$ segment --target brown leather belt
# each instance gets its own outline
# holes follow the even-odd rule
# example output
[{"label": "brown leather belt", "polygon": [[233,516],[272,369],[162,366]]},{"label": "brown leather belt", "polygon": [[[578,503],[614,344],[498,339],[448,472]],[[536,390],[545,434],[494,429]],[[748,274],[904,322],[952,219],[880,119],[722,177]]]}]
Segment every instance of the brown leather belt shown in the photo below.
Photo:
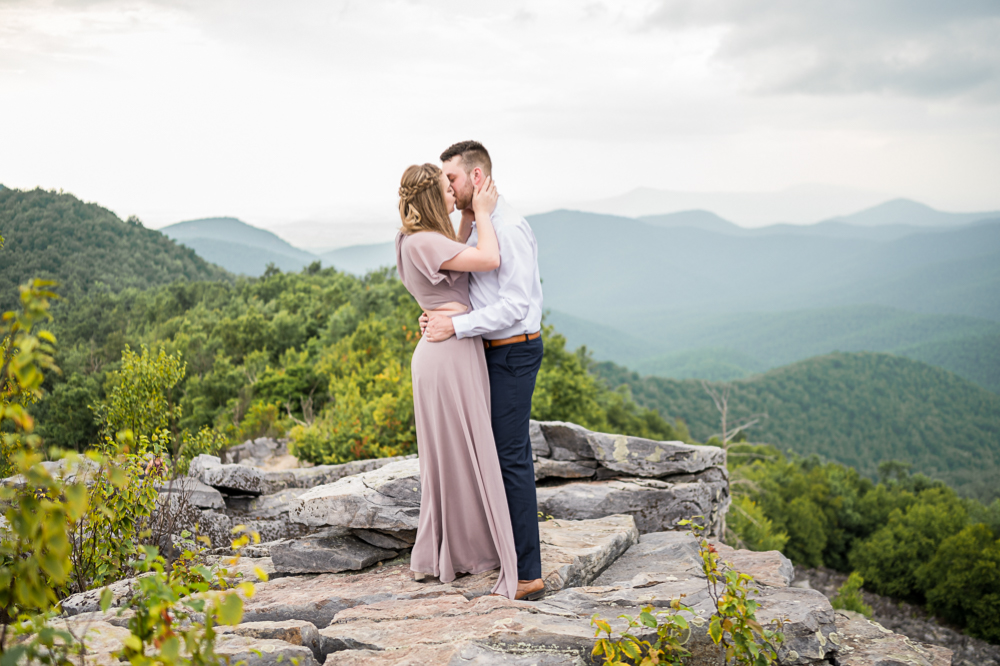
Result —
[{"label": "brown leather belt", "polygon": [[488,340],[484,339],[483,342],[486,349],[533,340],[537,339],[541,336],[541,332],[540,331],[530,334],[522,334],[503,339],[495,340]]}]

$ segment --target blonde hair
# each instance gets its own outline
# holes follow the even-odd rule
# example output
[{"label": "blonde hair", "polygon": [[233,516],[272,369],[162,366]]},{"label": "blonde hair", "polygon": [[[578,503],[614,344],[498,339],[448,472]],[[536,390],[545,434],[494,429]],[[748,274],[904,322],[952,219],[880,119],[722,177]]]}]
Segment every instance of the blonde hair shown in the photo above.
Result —
[{"label": "blonde hair", "polygon": [[453,240],[457,240],[457,236],[449,218],[441,185],[442,170],[434,164],[427,163],[422,165],[414,165],[407,168],[402,177],[399,192],[399,210],[402,223],[401,232],[406,235],[424,231],[434,231],[440,233]]}]

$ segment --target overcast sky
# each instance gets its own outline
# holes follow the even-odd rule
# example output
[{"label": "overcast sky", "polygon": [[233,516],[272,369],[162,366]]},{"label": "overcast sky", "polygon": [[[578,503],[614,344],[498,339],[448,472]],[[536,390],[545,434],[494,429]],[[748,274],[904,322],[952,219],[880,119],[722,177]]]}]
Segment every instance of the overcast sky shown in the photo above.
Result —
[{"label": "overcast sky", "polygon": [[0,183],[12,187],[60,188],[156,227],[194,217],[232,215],[264,227],[299,221],[395,224],[395,192],[404,167],[432,160],[451,142],[476,137],[490,148],[500,189],[528,212],[610,197],[640,186],[681,191],[767,191],[811,182],[908,196],[945,210],[999,209],[1000,197],[1000,3],[995,0],[931,1],[926,0],[566,2],[164,0],[0,0]]}]

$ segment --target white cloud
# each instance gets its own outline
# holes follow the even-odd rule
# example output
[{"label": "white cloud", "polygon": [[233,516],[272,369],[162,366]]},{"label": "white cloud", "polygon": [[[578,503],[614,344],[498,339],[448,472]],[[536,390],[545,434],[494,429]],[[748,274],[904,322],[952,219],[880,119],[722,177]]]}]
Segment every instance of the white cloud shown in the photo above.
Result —
[{"label": "white cloud", "polygon": [[[10,0],[0,5],[0,184],[61,188],[157,226],[198,216],[235,215],[252,223],[277,226],[303,219],[367,225],[379,235],[394,224],[394,195],[402,169],[413,162],[432,161],[452,141],[478,137],[492,151],[501,187],[511,199],[533,210],[618,194],[641,185],[673,190],[775,190],[806,181],[889,192],[952,209],[1000,208],[1000,127],[989,72],[995,53],[972,29],[992,25],[990,17],[943,19],[924,10],[919,21],[897,7],[838,20],[824,8],[840,3],[685,3],[698,11],[685,14],[673,3],[504,3],[351,1],[278,3],[255,0],[126,1]],[[891,68],[868,67],[898,51],[899,44],[915,45],[893,80]],[[789,66],[789,56],[802,53],[804,65]]]}]

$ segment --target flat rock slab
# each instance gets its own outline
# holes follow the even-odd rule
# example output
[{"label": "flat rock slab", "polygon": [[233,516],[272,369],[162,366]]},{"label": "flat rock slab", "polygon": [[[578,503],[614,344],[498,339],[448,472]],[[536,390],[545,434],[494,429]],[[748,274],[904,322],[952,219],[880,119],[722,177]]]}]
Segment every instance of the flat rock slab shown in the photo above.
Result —
[{"label": "flat rock slab", "polygon": [[220,625],[215,628],[219,634],[229,633],[250,638],[280,640],[293,645],[308,647],[316,660],[321,663],[325,660],[326,654],[322,649],[322,639],[316,627],[312,623],[296,620],[288,620],[280,622],[248,622],[233,626]]},{"label": "flat rock slab", "polygon": [[730,565],[734,570],[751,575],[758,584],[774,587],[789,587],[794,579],[794,567],[791,561],[779,551],[768,551],[758,552],[734,549],[724,544],[717,542],[713,542],[723,561]]},{"label": "flat rock slab", "polygon": [[[431,576],[421,583],[415,582],[407,563],[391,563],[372,571],[360,574],[327,574],[314,577],[295,576],[259,584],[253,598],[246,600],[244,608],[246,620],[276,620],[297,619],[311,622],[320,628],[326,626],[339,611],[349,608],[392,600],[427,599],[445,595],[459,595],[469,599],[489,594],[497,580],[497,570],[462,576],[450,583],[442,583]],[[587,584],[609,564],[637,540],[638,534],[632,519],[627,516],[613,516],[596,521],[549,521],[539,524],[542,555],[542,576],[549,592],[571,585]],[[272,545],[270,550],[273,560],[276,546]]]},{"label": "flat rock slab", "polygon": [[704,516],[708,518],[710,535],[721,531],[722,518],[729,506],[728,482],[720,476],[718,480],[675,483],[654,479],[620,479],[616,480],[571,482],[557,486],[537,488],[538,508],[543,514],[566,520],[596,519],[615,514],[632,515],[641,534],[675,529],[679,521]]},{"label": "flat rock slab", "polygon": [[231,447],[224,452],[225,463],[240,463],[248,460],[259,461],[275,456],[279,456],[287,453],[288,439],[276,440],[272,438],[263,437],[252,440],[248,440],[239,445]]},{"label": "flat rock slab", "polygon": [[597,472],[597,465],[596,461],[581,460],[577,461],[563,460],[554,460],[542,457],[538,457],[534,463],[535,481],[545,478],[589,479],[594,477]]},{"label": "flat rock slab", "polygon": [[254,596],[244,601],[244,620],[249,621],[280,621],[294,619],[308,621],[319,627],[326,627],[337,613],[348,608],[387,601],[437,597],[446,594],[460,594],[472,598],[488,594],[495,582],[496,574],[492,572],[461,577],[450,584],[442,584],[433,579],[423,583],[415,582],[408,563],[393,563],[359,574],[326,574],[314,576],[292,576],[257,584]]},{"label": "flat rock slab", "polygon": [[300,496],[289,511],[289,519],[312,527],[329,526],[388,531],[408,531],[417,529],[419,517],[420,494],[419,461],[414,458],[391,463],[373,471],[346,477],[334,483],[316,487]]},{"label": "flat rock slab", "polygon": [[156,487],[161,496],[165,495],[171,498],[182,498],[192,505],[200,509],[224,509],[226,505],[222,494],[216,489],[193,477],[187,476],[177,478]]},{"label": "flat rock slab", "polygon": [[[694,653],[689,664],[718,664],[719,653],[707,634],[707,622],[713,608],[704,579],[689,578],[646,588],[592,587],[566,589],[539,603],[514,602],[494,595],[471,600],[455,594],[429,599],[394,600],[348,609],[337,614],[329,627],[320,629],[326,648],[339,659],[333,663],[363,663],[349,660],[353,651],[356,658],[381,655],[391,659],[386,663],[407,663],[393,660],[402,655],[444,655],[450,660],[473,644],[482,649],[469,652],[476,656],[495,656],[498,663],[531,663],[505,660],[522,656],[550,654],[554,664],[589,663],[595,635],[589,619],[595,612],[620,631],[626,625],[616,617],[622,614],[637,615],[647,603],[663,608],[683,593],[684,603],[693,607],[693,612],[685,612],[695,630],[686,646]],[[838,637],[829,601],[814,591],[783,588],[762,591],[759,597],[762,606],[757,615],[764,623],[780,616],[787,620],[784,629],[787,644],[781,650],[779,664],[821,664],[836,653]]]},{"label": "flat rock slab", "polygon": [[288,666],[296,662],[300,666],[318,666],[312,650],[308,646],[291,644],[282,640],[262,638],[234,633],[223,633],[216,636],[215,652],[225,663],[232,664],[242,663],[246,666]]},{"label": "flat rock slab", "polygon": [[227,464],[208,468],[202,473],[202,481],[226,494],[233,495],[260,495],[263,491],[263,474],[255,468],[236,464]]},{"label": "flat rock slab", "polygon": [[523,607],[531,606],[529,602],[516,602],[497,595],[483,596],[470,600],[461,595],[449,594],[432,599],[388,601],[345,610],[338,613],[329,626],[319,630],[328,646],[338,647],[342,650],[361,649],[375,649],[380,650],[406,648],[416,645],[462,642],[488,635],[497,622],[514,618]]},{"label": "flat rock slab", "polygon": [[[672,599],[678,598],[693,611],[684,613],[695,630],[686,646],[693,654],[692,664],[717,664],[718,651],[707,634],[707,623],[714,610],[705,579],[694,576],[669,576],[667,580],[639,587],[613,586],[573,588],[562,591],[535,604],[535,609],[540,613],[583,622],[596,613],[611,624],[618,632],[625,628],[624,621],[617,619],[620,614],[637,615],[648,604],[661,609],[669,607]],[[825,596],[814,591],[794,588],[763,588],[753,597],[762,604],[757,613],[758,620],[765,624],[780,617],[786,620],[784,627],[785,642],[779,653],[779,664],[807,664],[822,663],[838,650],[833,610]],[[640,638],[651,638],[641,633]]]},{"label": "flat rock slab", "polygon": [[[630,584],[634,587],[646,582],[658,580],[665,576],[700,575],[702,565],[698,550],[699,540],[688,532],[660,532],[641,535],[637,543],[618,559],[594,581],[594,585],[609,585]],[[792,563],[778,551],[759,552],[736,550],[717,542],[713,542],[723,561],[729,563],[735,570],[751,575],[758,584],[774,587],[786,587],[790,585],[794,575]]]},{"label": "flat rock slab", "polygon": [[307,489],[336,482],[342,478],[376,470],[386,465],[405,460],[415,459],[416,455],[402,456],[352,461],[344,464],[334,465],[320,465],[312,467],[264,472],[264,493],[273,493],[288,489]]},{"label": "flat rock slab", "polygon": [[[100,598],[104,588],[98,588],[72,595],[64,599],[59,603],[59,607],[68,616],[74,616],[79,614],[100,611]],[[127,604],[132,597],[135,579],[124,579],[107,585],[112,594],[111,606],[116,608]]]},{"label": "flat rock slab", "polygon": [[228,498],[227,506],[231,514],[259,520],[287,518],[289,511],[298,499],[310,489],[304,488],[289,488],[254,497],[242,497]]},{"label": "flat rock slab", "polygon": [[249,466],[233,464],[222,464],[220,457],[205,454],[201,454],[192,459],[189,465],[188,476],[195,478],[227,495],[260,495],[263,491],[263,475],[261,471]]},{"label": "flat rock slab", "polygon": [[[99,620],[89,620],[82,622],[56,618],[51,624],[58,629],[69,630],[74,636],[81,636],[87,651],[86,658],[86,665],[115,666],[120,666],[121,662],[113,655],[124,648],[124,642],[132,634],[127,628],[110,624]],[[71,655],[70,660],[75,662],[80,657]]]},{"label": "flat rock slab", "polygon": [[[538,427],[550,450],[547,456],[558,461],[593,460],[606,469],[631,476],[654,477],[697,473],[713,467],[725,468],[726,452],[718,447],[692,445],[677,441],[657,441],[628,436],[591,432],[575,424],[562,422],[538,422]],[[533,443],[533,450],[537,458],[545,447]]]},{"label": "flat rock slab", "polygon": [[[279,578],[286,574],[276,571],[270,557],[250,557],[218,556],[210,555],[206,558],[206,564],[220,571],[230,584],[234,585],[244,582],[258,583],[266,579]],[[260,577],[260,573],[264,573],[264,577]]]},{"label": "flat rock slab", "polygon": [[656,574],[681,575],[696,575],[701,569],[701,560],[698,553],[698,540],[688,532],[671,531],[642,534],[636,543],[593,581],[594,585],[600,586],[621,585],[630,583],[637,576],[648,576]]},{"label": "flat rock slab", "polygon": [[508,652],[502,649],[470,642],[453,644],[421,645],[410,648],[390,651],[358,650],[329,654],[324,666],[368,666],[375,664],[382,666],[408,666],[427,664],[454,666],[490,666],[497,664],[512,666],[585,666],[588,662],[583,661],[575,650],[570,653],[547,651]]},{"label": "flat rock slab", "polygon": [[391,560],[398,555],[396,551],[378,547],[360,539],[343,528],[334,528],[307,537],[280,542],[270,547],[270,556],[276,571],[292,574],[315,573],[333,573],[361,570],[379,562]]},{"label": "flat rock slab", "polygon": [[576,586],[587,585],[639,540],[639,534],[632,516],[616,515],[594,520],[576,521],[551,520],[539,523],[543,576],[548,592]]},{"label": "flat rock slab", "polygon": [[480,597],[471,601],[454,594],[433,599],[383,603],[339,613],[329,627],[319,630],[329,648],[344,650],[335,655],[349,657],[352,651],[380,651],[385,656],[408,651],[412,654],[449,654],[445,647],[450,646],[464,653],[466,645],[475,644],[481,648],[471,652],[477,657],[502,656],[504,660],[498,663],[537,663],[516,658],[550,655],[550,664],[588,663],[594,640],[588,618],[566,618],[538,613],[530,602],[518,602],[495,596]]},{"label": "flat rock slab", "polygon": [[837,610],[836,622],[840,643],[837,663],[843,666],[950,666],[952,662],[952,651],[938,646],[915,642],[904,636],[894,633],[889,630],[857,613]]}]

